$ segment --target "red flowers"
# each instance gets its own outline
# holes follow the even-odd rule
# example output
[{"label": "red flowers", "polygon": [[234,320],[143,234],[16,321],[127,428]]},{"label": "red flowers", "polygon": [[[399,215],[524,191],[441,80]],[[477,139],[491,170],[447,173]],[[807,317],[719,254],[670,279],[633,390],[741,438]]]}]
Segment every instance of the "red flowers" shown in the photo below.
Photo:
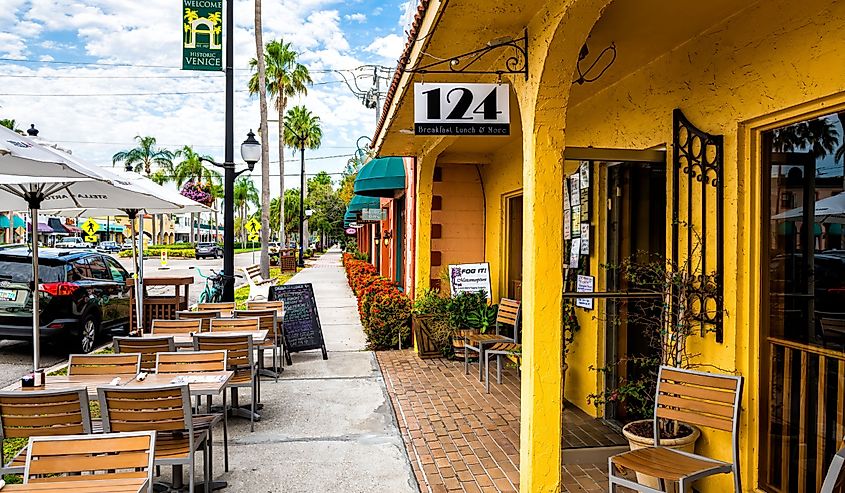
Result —
[{"label": "red flowers", "polygon": [[398,347],[400,338],[406,348],[410,333],[409,321],[411,312],[411,302],[408,297],[401,293],[393,282],[388,279],[378,275],[375,267],[367,262],[355,259],[351,254],[343,254],[343,263],[347,273],[349,284],[358,299],[358,307],[361,321],[368,339],[368,344],[371,349],[387,349]]}]

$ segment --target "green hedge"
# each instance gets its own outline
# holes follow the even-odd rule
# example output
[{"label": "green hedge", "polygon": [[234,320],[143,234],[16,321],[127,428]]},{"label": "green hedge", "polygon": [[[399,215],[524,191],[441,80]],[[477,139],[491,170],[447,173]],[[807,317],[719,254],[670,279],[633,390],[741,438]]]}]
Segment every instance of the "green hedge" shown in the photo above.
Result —
[{"label": "green hedge", "polygon": [[[159,257],[162,251],[167,251],[169,257],[174,258],[178,257],[183,258],[195,258],[195,250],[193,246],[188,247],[182,246],[176,246],[176,247],[169,245],[165,246],[159,245],[144,247],[144,257]],[[127,258],[132,257],[132,250],[124,250],[119,253],[119,257]]]}]

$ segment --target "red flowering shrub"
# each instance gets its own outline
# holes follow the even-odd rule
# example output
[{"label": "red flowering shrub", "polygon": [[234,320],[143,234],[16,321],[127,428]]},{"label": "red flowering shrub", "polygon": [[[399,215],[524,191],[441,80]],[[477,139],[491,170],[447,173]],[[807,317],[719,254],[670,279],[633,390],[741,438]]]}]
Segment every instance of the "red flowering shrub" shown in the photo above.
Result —
[{"label": "red flowering shrub", "polygon": [[401,336],[403,346],[409,345],[410,331],[411,300],[400,291],[393,282],[388,279],[378,275],[375,267],[367,262],[355,259],[351,254],[343,254],[343,264],[346,270],[349,284],[358,299],[358,307],[363,327],[368,339],[368,346],[374,350],[398,348]]}]

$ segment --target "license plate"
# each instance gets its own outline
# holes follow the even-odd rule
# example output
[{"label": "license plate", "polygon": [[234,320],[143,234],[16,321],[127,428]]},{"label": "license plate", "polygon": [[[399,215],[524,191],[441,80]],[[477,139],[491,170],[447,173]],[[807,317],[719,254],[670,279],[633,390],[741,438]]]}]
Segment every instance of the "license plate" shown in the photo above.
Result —
[{"label": "license plate", "polygon": [[0,289],[0,301],[15,301],[17,298],[17,291],[8,289]]}]

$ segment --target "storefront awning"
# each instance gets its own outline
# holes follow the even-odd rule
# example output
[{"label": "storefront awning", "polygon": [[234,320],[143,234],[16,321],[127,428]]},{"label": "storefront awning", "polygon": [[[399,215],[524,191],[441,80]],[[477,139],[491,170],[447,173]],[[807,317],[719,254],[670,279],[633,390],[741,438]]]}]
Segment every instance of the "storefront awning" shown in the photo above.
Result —
[{"label": "storefront awning", "polygon": [[74,225],[69,224],[65,224],[64,227],[69,233],[75,234],[79,234],[83,233],[82,229]]},{"label": "storefront awning", "polygon": [[357,213],[365,209],[380,209],[380,200],[375,197],[367,197],[355,194],[347,206],[347,212]]},{"label": "storefront awning", "polygon": [[347,227],[353,222],[357,221],[357,214],[353,212],[349,211],[347,211],[344,216],[344,226]]},{"label": "storefront awning", "polygon": [[402,190],[406,187],[405,178],[405,171],[403,158],[399,157],[386,157],[370,160],[358,173],[354,185],[354,191],[357,195],[372,197],[382,197],[393,198],[396,190]]},{"label": "storefront awning", "polygon": [[[16,215],[15,214],[13,222],[14,224],[14,229],[26,227],[26,224],[22,218]],[[0,229],[4,229],[9,228],[9,218],[5,215],[0,215]]]},{"label": "storefront awning", "polygon": [[[39,222],[38,225],[38,233],[48,234],[56,232],[49,225],[45,223]],[[28,223],[27,226],[27,231],[29,231],[30,227],[30,223]]]}]

